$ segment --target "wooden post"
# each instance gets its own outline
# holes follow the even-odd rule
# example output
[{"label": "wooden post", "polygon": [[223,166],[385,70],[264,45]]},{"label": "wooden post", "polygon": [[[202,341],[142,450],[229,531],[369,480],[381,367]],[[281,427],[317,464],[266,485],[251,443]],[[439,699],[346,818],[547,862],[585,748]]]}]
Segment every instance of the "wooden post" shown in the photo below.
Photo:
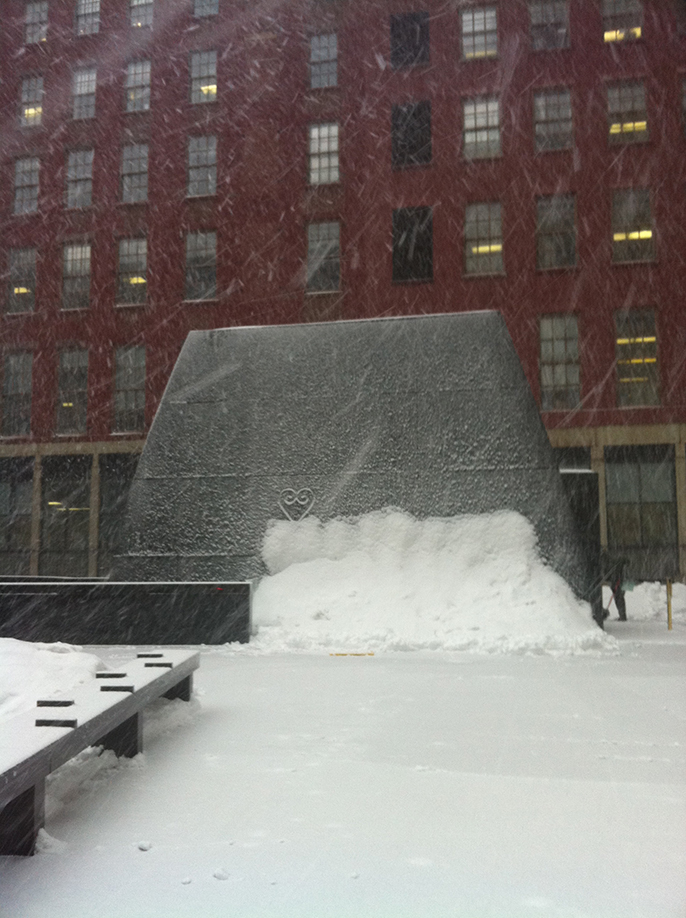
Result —
[{"label": "wooden post", "polygon": [[672,630],[672,581],[668,579],[667,582],[667,612],[668,630]]}]

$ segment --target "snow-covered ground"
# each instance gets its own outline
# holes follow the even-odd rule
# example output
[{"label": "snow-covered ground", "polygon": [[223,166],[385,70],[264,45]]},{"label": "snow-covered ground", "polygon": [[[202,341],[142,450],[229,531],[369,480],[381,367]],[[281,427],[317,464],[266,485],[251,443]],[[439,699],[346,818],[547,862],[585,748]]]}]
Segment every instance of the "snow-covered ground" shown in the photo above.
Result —
[{"label": "snow-covered ground", "polygon": [[[146,712],[144,753],[130,761],[89,749],[49,778],[46,827],[34,858],[0,858],[0,917],[5,918],[197,918],[367,918],[684,918],[686,899],[686,586],[674,586],[674,629],[667,631],[665,586],[644,584],[627,594],[629,622],[619,624],[613,607],[605,635],[590,622],[590,610],[539,560],[529,525],[514,516],[419,523],[404,515],[383,514],[326,527],[315,520],[272,527],[264,547],[271,576],[255,592],[256,634],[251,644],[204,649],[191,703],[161,701]],[[135,654],[135,648],[70,648],[0,640],[0,745],[11,743],[12,717],[49,692],[65,692],[104,665],[117,667]]]}]

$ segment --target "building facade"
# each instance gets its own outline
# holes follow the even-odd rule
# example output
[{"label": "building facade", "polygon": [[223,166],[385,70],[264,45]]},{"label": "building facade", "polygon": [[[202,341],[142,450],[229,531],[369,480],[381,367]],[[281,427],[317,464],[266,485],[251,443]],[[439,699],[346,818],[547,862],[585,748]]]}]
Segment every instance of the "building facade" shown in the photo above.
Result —
[{"label": "building facade", "polygon": [[190,329],[488,309],[502,312],[562,463],[586,464],[600,473],[602,542],[629,559],[631,576],[644,579],[686,574],[686,4],[681,0],[504,0],[493,2],[380,0],[0,0],[0,300],[0,573],[107,574],[119,534],[123,499],[174,361]]}]

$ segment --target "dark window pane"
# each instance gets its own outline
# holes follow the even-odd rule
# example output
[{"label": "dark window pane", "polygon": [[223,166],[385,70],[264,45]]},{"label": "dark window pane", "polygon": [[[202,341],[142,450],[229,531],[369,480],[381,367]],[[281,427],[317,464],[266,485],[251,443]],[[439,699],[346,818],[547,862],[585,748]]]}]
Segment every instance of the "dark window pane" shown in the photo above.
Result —
[{"label": "dark window pane", "polygon": [[429,12],[413,12],[391,16],[390,30],[391,36],[391,66],[396,69],[412,66],[429,62]]},{"label": "dark window pane", "polygon": [[428,100],[419,102],[393,106],[391,131],[392,141],[392,164],[394,168],[402,168],[412,166],[430,164],[432,155],[431,126],[431,104]]},{"label": "dark window pane", "polygon": [[398,282],[418,280],[424,281],[431,280],[433,276],[432,209],[428,207],[398,209],[393,212],[393,281]]}]

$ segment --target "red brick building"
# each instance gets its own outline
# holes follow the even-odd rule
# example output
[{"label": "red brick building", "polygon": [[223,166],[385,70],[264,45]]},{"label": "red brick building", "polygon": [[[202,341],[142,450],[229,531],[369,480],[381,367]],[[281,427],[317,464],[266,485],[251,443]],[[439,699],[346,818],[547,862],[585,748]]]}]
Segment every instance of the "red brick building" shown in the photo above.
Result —
[{"label": "red brick building", "polygon": [[0,572],[106,574],[119,526],[121,500],[180,346],[191,329],[496,308],[504,314],[554,446],[600,472],[602,541],[630,558],[634,576],[664,576],[686,568],[686,6],[682,0],[500,0],[491,2],[323,0],[0,0],[0,252],[1,296]]}]

